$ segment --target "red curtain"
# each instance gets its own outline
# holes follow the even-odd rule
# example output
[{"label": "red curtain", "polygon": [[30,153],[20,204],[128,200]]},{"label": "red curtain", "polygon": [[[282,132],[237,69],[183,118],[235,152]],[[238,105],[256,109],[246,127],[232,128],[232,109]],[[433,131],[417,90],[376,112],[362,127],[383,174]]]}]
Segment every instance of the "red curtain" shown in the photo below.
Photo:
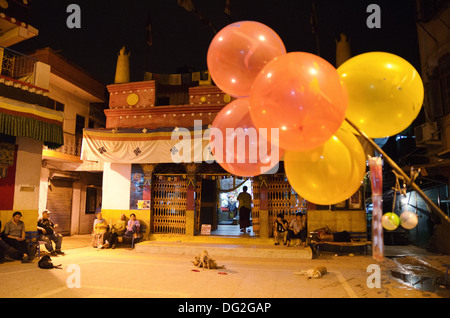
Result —
[{"label": "red curtain", "polygon": [[15,177],[16,172],[17,150],[17,144],[14,151],[14,163],[12,166],[8,166],[7,171],[6,177],[0,179],[0,210],[12,210],[13,208],[14,199]]}]

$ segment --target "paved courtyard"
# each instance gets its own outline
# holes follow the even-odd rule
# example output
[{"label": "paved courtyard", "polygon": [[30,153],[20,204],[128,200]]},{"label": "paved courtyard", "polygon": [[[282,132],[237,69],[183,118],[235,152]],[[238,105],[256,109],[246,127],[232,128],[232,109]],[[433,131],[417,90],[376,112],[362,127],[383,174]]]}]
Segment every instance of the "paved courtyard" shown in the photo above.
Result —
[{"label": "paved courtyard", "polygon": [[[141,253],[127,248],[100,250],[88,246],[90,236],[74,238],[66,238],[63,245],[66,256],[51,257],[55,265],[62,264],[62,269],[43,270],[38,267],[36,260],[29,264],[22,264],[18,261],[0,264],[0,297],[5,298],[169,298],[177,305],[196,298],[207,298],[220,299],[224,302],[239,298],[262,299],[269,301],[274,298],[288,299],[293,298],[446,298],[450,297],[449,289],[437,286],[433,291],[428,290],[424,291],[407,285],[401,280],[392,276],[391,272],[396,266],[392,259],[388,258],[384,261],[376,264],[369,255],[345,255],[337,256],[331,253],[322,253],[319,258],[307,260],[242,258],[221,257],[216,259],[217,263],[225,268],[210,270],[198,270],[192,263],[194,255],[176,255]],[[368,286],[368,277],[375,272],[367,269],[372,263],[380,266],[380,286]],[[304,272],[318,266],[326,266],[328,273],[318,279],[309,279]],[[427,254],[422,257],[439,267],[449,261],[449,256]]]}]

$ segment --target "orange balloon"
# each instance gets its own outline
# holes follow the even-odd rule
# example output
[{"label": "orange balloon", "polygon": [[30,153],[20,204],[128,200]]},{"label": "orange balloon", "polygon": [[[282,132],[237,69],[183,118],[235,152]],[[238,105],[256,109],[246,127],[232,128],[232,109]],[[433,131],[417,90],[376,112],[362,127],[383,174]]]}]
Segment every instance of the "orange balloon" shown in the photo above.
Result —
[{"label": "orange balloon", "polygon": [[266,173],[271,173],[273,168],[277,166],[284,151],[277,146],[270,144],[267,140],[263,138],[252,122],[249,112],[249,98],[241,98],[233,101],[225,106],[216,116],[210,130],[211,151],[213,154],[217,163],[229,173],[240,176],[254,176]]},{"label": "orange balloon", "polygon": [[320,57],[309,53],[299,52],[293,52],[278,57],[267,64],[258,75],[253,84],[250,97],[251,107],[250,111],[252,119],[256,126],[260,128],[279,128],[279,140],[268,139],[272,142],[278,142],[281,148],[286,150],[301,151],[309,150],[321,145],[333,135],[339,128],[344,120],[348,102],[348,98],[345,88],[341,82],[336,69],[329,63]]},{"label": "orange balloon", "polygon": [[250,21],[243,21],[230,24],[218,32],[210,44],[207,55],[207,61],[208,69],[215,84],[223,91],[235,97],[244,97],[249,96],[253,81],[262,68],[275,57],[286,53],[285,47],[280,37],[270,28],[262,23]]}]

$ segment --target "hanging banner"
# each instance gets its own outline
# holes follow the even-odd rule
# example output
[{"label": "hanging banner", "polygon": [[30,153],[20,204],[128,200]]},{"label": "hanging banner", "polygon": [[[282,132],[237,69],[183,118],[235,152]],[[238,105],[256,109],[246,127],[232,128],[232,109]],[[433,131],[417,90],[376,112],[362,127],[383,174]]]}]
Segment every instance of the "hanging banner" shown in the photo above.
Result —
[{"label": "hanging banner", "polygon": [[12,136],[21,137],[26,137],[41,141],[52,150],[60,147],[64,144],[63,131],[63,124],[64,118],[62,112],[49,109],[36,105],[29,104],[19,101],[0,97],[0,133]]},{"label": "hanging banner", "polygon": [[377,261],[382,261],[384,258],[384,248],[383,235],[382,218],[383,214],[382,199],[382,161],[381,157],[373,157],[369,156],[370,175],[372,191],[373,212],[372,213],[372,254],[373,258]]},{"label": "hanging banner", "polygon": [[84,129],[83,136],[81,159],[91,161],[118,163],[164,163],[211,162],[215,160],[211,153],[209,143],[209,135],[204,136],[208,126],[193,126],[195,127],[179,129],[172,127],[149,130],[145,129]]}]

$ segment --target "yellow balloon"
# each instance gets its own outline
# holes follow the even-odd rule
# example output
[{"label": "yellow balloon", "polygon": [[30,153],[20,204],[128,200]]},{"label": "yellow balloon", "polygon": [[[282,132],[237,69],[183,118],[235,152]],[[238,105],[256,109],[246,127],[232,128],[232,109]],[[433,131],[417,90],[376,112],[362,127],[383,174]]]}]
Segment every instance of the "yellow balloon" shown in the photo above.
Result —
[{"label": "yellow balloon", "polygon": [[353,133],[353,134],[359,136],[360,134],[347,122],[344,118],[344,120],[341,125],[342,128]]},{"label": "yellow balloon", "polygon": [[355,56],[341,65],[337,70],[347,90],[349,101],[346,117],[371,138],[380,138],[394,135],[406,129],[414,121],[421,109],[424,97],[424,88],[420,75],[410,63],[397,55],[383,52],[370,52]]},{"label": "yellow balloon", "polygon": [[320,147],[307,151],[300,152],[290,151],[286,151],[284,157],[285,171],[289,182],[296,192],[308,201],[314,203],[322,205],[337,204],[347,199],[358,190],[364,177],[366,170],[366,160],[364,151],[356,136],[349,131],[341,127],[336,133]]}]

